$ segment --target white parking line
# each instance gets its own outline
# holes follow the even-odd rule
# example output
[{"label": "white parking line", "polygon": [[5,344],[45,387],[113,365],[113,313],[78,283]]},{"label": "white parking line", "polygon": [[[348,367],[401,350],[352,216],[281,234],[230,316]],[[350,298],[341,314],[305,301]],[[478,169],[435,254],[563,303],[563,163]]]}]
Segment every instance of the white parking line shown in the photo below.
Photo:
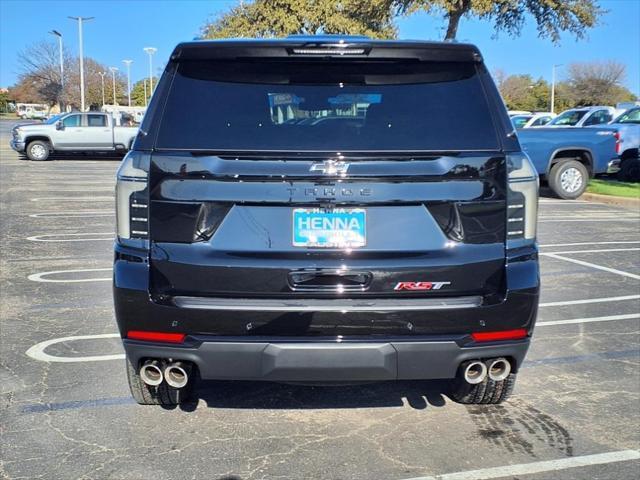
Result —
[{"label": "white parking line", "polygon": [[[102,232],[100,233],[72,233],[46,234],[27,237],[27,240],[37,242],[69,242],[92,241],[100,241],[109,240],[113,241],[115,237],[113,232]],[[102,236],[103,237],[95,238],[82,238],[60,239],[55,238],[51,239],[50,237],[83,237],[94,236]]]},{"label": "white parking line", "polygon": [[78,210],[74,212],[44,212],[40,213],[30,214],[29,217],[34,218],[54,218],[77,217],[94,217],[113,216],[115,212],[111,210],[89,211],[84,211]]},{"label": "white parking line", "polygon": [[33,346],[26,351],[26,355],[36,360],[46,362],[69,363],[98,361],[117,360],[126,358],[124,354],[101,355],[78,357],[71,357],[55,356],[47,354],[44,350],[48,347],[55,344],[74,341],[108,338],[116,338],[121,336],[116,333],[114,334],[103,334],[93,335],[73,336],[53,339],[41,342]]},{"label": "white parking line", "polygon": [[43,201],[68,201],[87,202],[87,203],[103,201],[114,201],[114,196],[107,196],[85,197],[71,197],[62,196],[58,197],[42,197],[29,199],[34,202]]},{"label": "white parking line", "polygon": [[568,254],[591,253],[595,253],[616,252],[620,252],[639,251],[640,248],[621,248],[615,249],[602,249],[580,250],[575,250],[552,252],[546,252],[542,253],[543,255],[562,254]]},{"label": "white parking line", "polygon": [[112,268],[94,268],[92,269],[75,269],[41,272],[29,275],[27,278],[32,281],[36,282],[51,283],[76,283],[100,281],[111,281],[112,277],[75,279],[49,279],[44,277],[52,275],[70,273],[92,272],[105,271],[112,271]]},{"label": "white parking line", "polygon": [[560,255],[553,253],[549,253],[541,252],[540,255],[577,264],[580,265],[600,270],[634,279],[640,280],[640,275],[638,275],[607,267],[580,260],[564,257]]},{"label": "white parking line", "polygon": [[[407,480],[486,480],[535,474],[547,472],[552,472],[574,468],[584,467],[636,460],[640,459],[640,451],[634,450],[624,450],[597,454],[570,457],[553,460],[503,466],[431,476],[417,477]],[[579,477],[582,478],[589,478],[588,474]]]},{"label": "white parking line", "polygon": [[573,243],[551,244],[542,244],[538,247],[555,247],[576,246],[600,245],[606,245],[610,244],[614,245],[621,244],[640,244],[640,241],[605,241],[601,242],[581,242]]},{"label": "white parking line", "polygon": [[588,299],[580,300],[564,301],[541,303],[540,302],[539,307],[549,307],[564,306],[595,303],[614,302],[630,300],[640,300],[640,295],[625,295],[627,296],[608,297]]},{"label": "white parking line", "polygon": [[568,205],[585,204],[589,204],[593,205],[594,203],[595,202],[591,202],[576,200],[549,200],[543,198],[539,200],[539,203],[544,204],[551,204]]},{"label": "white parking line", "polygon": [[633,218],[627,217],[621,217],[617,216],[617,217],[606,218],[586,219],[566,219],[556,220],[558,219],[550,220],[539,220],[538,223],[576,222],[609,222],[613,221],[622,222],[640,222],[640,217]]},{"label": "white parking line", "polygon": [[573,319],[550,321],[537,322],[535,327],[550,326],[554,325],[577,324],[612,321],[625,320],[636,319],[640,318],[640,313],[634,313],[632,314],[626,314],[606,316],[594,317],[589,317]]}]

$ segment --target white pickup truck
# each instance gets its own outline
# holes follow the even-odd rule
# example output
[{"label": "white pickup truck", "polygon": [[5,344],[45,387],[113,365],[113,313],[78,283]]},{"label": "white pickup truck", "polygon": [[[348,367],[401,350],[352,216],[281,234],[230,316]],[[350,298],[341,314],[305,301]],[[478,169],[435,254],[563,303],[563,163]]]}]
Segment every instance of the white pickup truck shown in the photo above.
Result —
[{"label": "white pickup truck", "polygon": [[138,126],[119,126],[111,114],[99,112],[72,112],[53,117],[45,122],[38,124],[18,125],[12,128],[12,139],[9,144],[15,151],[26,154],[29,159],[39,161],[47,160],[52,152],[66,151],[75,152],[99,152],[120,151],[125,152],[130,149],[134,139],[138,132]]}]

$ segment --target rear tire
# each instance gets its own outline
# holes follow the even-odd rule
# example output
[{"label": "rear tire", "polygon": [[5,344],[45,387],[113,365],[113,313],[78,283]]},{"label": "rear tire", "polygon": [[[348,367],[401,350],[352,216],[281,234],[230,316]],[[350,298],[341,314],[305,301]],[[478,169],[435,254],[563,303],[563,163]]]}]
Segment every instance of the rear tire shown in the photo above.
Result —
[{"label": "rear tire", "polygon": [[556,163],[551,169],[547,178],[549,186],[556,196],[563,199],[575,199],[582,195],[586,189],[589,179],[589,173],[586,167],[580,162],[576,160],[567,160]]},{"label": "rear tire", "polygon": [[44,161],[48,159],[50,152],[50,145],[46,141],[36,140],[29,143],[26,148],[25,152],[28,158],[33,161]]},{"label": "rear tire", "polygon": [[512,392],[516,381],[516,374],[512,373],[502,381],[495,381],[491,380],[487,377],[484,381],[478,384],[472,385],[468,383],[461,378],[457,378],[451,382],[451,387],[450,396],[455,402],[463,404],[499,404],[508,399]]},{"label": "rear tire", "polygon": [[158,386],[148,386],[141,379],[138,366],[133,364],[127,355],[126,362],[126,368],[129,387],[132,395],[136,402],[141,405],[150,405],[173,406],[186,402],[189,398],[192,390],[193,380],[193,376],[184,388],[178,389],[171,387],[164,382]]}]

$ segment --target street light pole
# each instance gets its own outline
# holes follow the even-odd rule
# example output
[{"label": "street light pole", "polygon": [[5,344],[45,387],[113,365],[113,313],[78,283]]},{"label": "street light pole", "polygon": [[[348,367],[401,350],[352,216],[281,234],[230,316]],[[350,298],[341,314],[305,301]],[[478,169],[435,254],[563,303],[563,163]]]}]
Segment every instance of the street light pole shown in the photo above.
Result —
[{"label": "street light pole", "polygon": [[118,69],[117,67],[109,67],[110,72],[111,70],[112,76],[113,96],[113,104],[115,107],[116,103],[116,89],[115,76],[115,72],[119,70]]},{"label": "street light pole", "polygon": [[125,63],[127,67],[127,88],[128,102],[128,106],[131,107],[131,90],[130,73],[130,69],[131,63],[134,61],[130,60],[123,60],[123,63]]},{"label": "street light pole", "polygon": [[60,83],[63,88],[64,85],[64,76],[63,53],[63,35],[56,30],[51,30],[49,33],[58,37],[59,49],[60,76]]},{"label": "street light pole", "polygon": [[143,49],[149,56],[149,82],[150,80],[149,89],[149,96],[152,96],[153,88],[153,79],[152,58],[153,54],[155,54],[157,50],[157,48],[151,47],[146,47]]},{"label": "street light pole", "polygon": [[102,98],[102,104],[103,108],[105,104],[105,92],[104,81],[104,77],[106,74],[106,72],[98,72],[101,77]]},{"label": "street light pole", "polygon": [[85,111],[85,103],[84,80],[83,57],[83,38],[82,25],[83,21],[88,21],[94,19],[94,17],[75,17],[69,16],[68,18],[78,21],[79,35],[79,52],[80,74],[80,82],[81,104],[81,111]]},{"label": "street light pole", "polygon": [[147,79],[144,79],[143,82],[144,90],[145,108],[147,108],[147,103],[148,105],[147,98]]},{"label": "street light pole", "polygon": [[564,64],[554,64],[552,68],[552,77],[551,98],[551,104],[550,109],[551,113],[556,113],[554,112],[555,100],[555,86],[556,68],[561,66]]}]

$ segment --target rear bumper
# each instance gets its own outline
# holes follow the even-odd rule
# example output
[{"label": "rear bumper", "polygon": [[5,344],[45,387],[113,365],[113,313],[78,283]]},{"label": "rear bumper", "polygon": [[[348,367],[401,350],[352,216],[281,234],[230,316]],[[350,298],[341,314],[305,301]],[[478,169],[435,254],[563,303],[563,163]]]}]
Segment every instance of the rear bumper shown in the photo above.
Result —
[{"label": "rear bumper", "polygon": [[521,364],[529,346],[529,340],[487,345],[462,346],[463,337],[402,340],[395,341],[339,343],[335,341],[315,341],[311,342],[214,340],[195,336],[187,338],[187,346],[169,346],[124,340],[124,346],[128,356],[135,365],[143,358],[168,358],[190,361],[197,365],[201,378],[212,380],[259,380],[289,382],[343,382],[454,378],[461,363],[467,360],[500,357],[507,357],[511,362],[515,372]]},{"label": "rear bumper", "polygon": [[620,159],[614,159],[610,161],[609,161],[607,165],[607,169],[606,173],[611,174],[612,174],[616,173],[620,171],[621,161]]}]

